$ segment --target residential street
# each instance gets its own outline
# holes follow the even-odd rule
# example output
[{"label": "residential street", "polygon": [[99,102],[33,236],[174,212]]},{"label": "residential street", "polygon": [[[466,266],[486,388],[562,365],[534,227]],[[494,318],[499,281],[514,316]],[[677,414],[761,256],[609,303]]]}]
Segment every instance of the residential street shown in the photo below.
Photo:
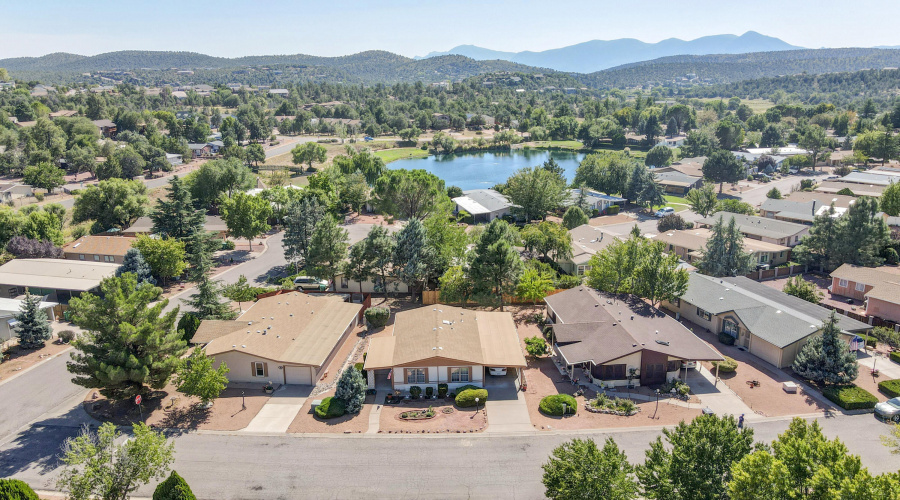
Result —
[{"label": "residential street", "polygon": [[817,170],[815,175],[791,175],[759,186],[751,189],[744,189],[738,198],[758,208],[766,199],[766,194],[775,186],[784,194],[790,193],[792,186],[799,186],[802,179],[810,179],[817,183],[822,181],[826,177],[831,174]]}]

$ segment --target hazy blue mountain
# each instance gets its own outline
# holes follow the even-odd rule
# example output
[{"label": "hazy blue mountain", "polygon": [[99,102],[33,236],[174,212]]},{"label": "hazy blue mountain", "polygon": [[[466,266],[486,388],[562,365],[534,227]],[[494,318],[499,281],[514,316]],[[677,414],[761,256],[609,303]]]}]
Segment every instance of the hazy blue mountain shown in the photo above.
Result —
[{"label": "hazy blue mountain", "polygon": [[589,73],[626,64],[677,55],[734,54],[756,52],[769,52],[802,48],[793,46],[777,38],[766,36],[752,31],[739,35],[720,35],[708,36],[688,41],[672,38],[655,43],[647,43],[635,39],[595,40],[560,48],[536,52],[527,51],[518,53],[496,51],[471,45],[462,45],[445,52],[431,52],[425,58],[454,54],[461,55],[477,60],[504,60],[532,66],[549,68],[561,71]]}]

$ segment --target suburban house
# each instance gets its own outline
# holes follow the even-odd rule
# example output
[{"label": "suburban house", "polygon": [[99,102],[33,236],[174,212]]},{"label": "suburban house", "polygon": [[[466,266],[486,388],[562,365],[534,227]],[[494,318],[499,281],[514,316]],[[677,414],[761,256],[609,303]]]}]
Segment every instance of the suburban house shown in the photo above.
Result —
[{"label": "suburban house", "polygon": [[605,248],[617,240],[617,236],[610,233],[605,232],[600,228],[592,226],[588,224],[584,224],[568,231],[572,239],[572,256],[564,259],[560,259],[558,263],[562,270],[571,275],[583,276],[590,268],[589,262],[592,256]]},{"label": "suburban house", "polygon": [[115,123],[110,120],[106,119],[99,120],[93,120],[94,125],[98,128],[102,136],[106,138],[115,138],[117,131],[117,127]]},{"label": "suburban house", "polygon": [[[771,199],[767,198],[760,207],[760,216],[773,219],[802,224],[811,225],[817,215],[828,211],[830,206],[822,204],[816,200],[801,202],[793,201],[785,199]],[[840,209],[835,207],[835,217],[839,216],[847,209]]]},{"label": "suburban house", "polygon": [[513,206],[510,202],[507,197],[492,189],[477,189],[471,190],[463,191],[463,196],[451,199],[456,205],[454,212],[458,214],[459,212],[464,210],[473,216],[475,222],[489,222],[495,219],[503,216],[509,214]]},{"label": "suburban house", "polygon": [[188,146],[191,151],[192,157],[195,158],[207,157],[212,155],[212,148],[209,144],[201,143],[189,143]]},{"label": "suburban house", "polygon": [[392,336],[371,338],[363,367],[367,372],[369,388],[375,388],[377,378],[386,377],[394,390],[408,391],[411,386],[430,387],[437,389],[438,384],[447,383],[450,391],[467,384],[484,386],[487,368],[500,367],[517,370],[521,382],[521,371],[526,365],[513,317],[510,312],[479,311],[444,305],[422,307],[396,313]]},{"label": "suburban house", "polygon": [[135,239],[133,238],[118,236],[111,236],[92,235],[85,236],[67,244],[63,248],[64,258],[72,260],[115,263],[122,264],[124,260],[124,256],[131,247]]},{"label": "suburban house", "polygon": [[900,269],[890,266],[871,268],[844,264],[831,273],[832,283],[829,289],[832,297],[856,299],[865,306],[865,316],[872,316],[895,322],[900,322]]},{"label": "suburban house", "polygon": [[26,184],[12,183],[0,183],[0,201],[5,202],[11,201],[22,198],[32,196],[34,194],[32,186]]},{"label": "suburban house", "polygon": [[862,184],[850,182],[846,182],[840,180],[824,181],[818,184],[813,190],[817,192],[831,194],[835,194],[847,188],[855,197],[862,196],[880,197],[883,192],[887,187],[887,185],[881,184]]},{"label": "suburban house", "polygon": [[[747,348],[750,353],[779,368],[790,367],[799,351],[811,337],[820,333],[823,324],[830,314],[828,309],[787,294],[777,289],[744,277],[717,278],[695,273],[690,273],[687,292],[674,302],[664,302],[663,307],[676,314],[677,318],[690,321],[699,327],[716,334],[723,333],[735,338],[735,345]],[[838,315],[839,326],[849,341],[853,334],[869,330],[869,325],[842,315]]]},{"label": "suburban house", "polygon": [[682,134],[670,136],[666,136],[660,137],[655,145],[656,146],[663,146],[671,148],[677,148],[683,146],[686,136],[687,135]]},{"label": "suburban house", "polygon": [[[14,328],[17,322],[14,318],[20,313],[24,300],[8,298],[0,298],[0,343],[6,342],[16,335]],[[49,320],[55,320],[54,307],[58,305],[56,302],[47,302],[41,301],[37,307],[44,312]]]},{"label": "suburban house", "polygon": [[[152,234],[153,226],[152,219],[148,216],[144,216],[139,218],[129,227],[122,231],[122,236],[136,236],[142,234]],[[205,215],[204,229],[208,232],[213,232],[220,238],[224,238],[227,234],[228,230],[227,225],[221,217],[215,216]]]},{"label": "suburban house", "polygon": [[677,377],[683,361],[707,361],[724,360],[722,356],[673,318],[635,297],[625,297],[599,292],[584,285],[545,298],[548,316],[552,322],[552,345],[573,380],[581,379],[605,387],[633,385],[657,385]]},{"label": "suburban house", "polygon": [[357,326],[362,305],[346,302],[340,296],[317,296],[294,291],[259,299],[235,321],[203,320],[191,341],[196,344],[205,344],[205,354],[215,357],[216,365],[226,363],[230,370],[228,376],[229,382],[256,382],[265,383],[311,385],[321,378],[342,344]]},{"label": "suburban house", "polygon": [[113,276],[120,265],[114,263],[59,259],[13,259],[0,267],[0,297],[15,298],[24,294],[28,290],[31,294],[48,297],[51,301],[67,304],[72,297],[78,297],[81,293],[95,290],[103,279]]},{"label": "suburban house", "polygon": [[711,227],[721,219],[726,226],[733,217],[740,232],[747,238],[789,247],[793,247],[799,244],[800,240],[808,234],[810,226],[806,225],[763,217],[725,212],[718,212],[710,216],[700,219],[696,222],[699,227]]},{"label": "suburban house", "polygon": [[[594,190],[584,189],[584,200],[590,210],[597,210],[603,214],[610,206],[615,205],[622,207],[628,201],[624,198],[608,195]],[[581,196],[581,189],[568,189],[568,198],[563,201],[563,205],[568,207],[576,204]]]},{"label": "suburban house", "polygon": [[209,146],[211,154],[218,154],[220,150],[220,149],[224,148],[224,142],[220,140],[215,140],[208,143],[207,144],[208,147]]},{"label": "suburban house", "polygon": [[784,195],[784,199],[793,202],[802,202],[817,201],[820,205],[825,206],[834,205],[836,209],[841,209],[846,210],[855,203],[856,197],[852,196],[832,194],[814,191],[795,191]]},{"label": "suburban house", "polygon": [[281,97],[285,98],[289,97],[289,91],[286,89],[280,88],[282,89],[269,89],[268,94],[273,95],[277,95]]},{"label": "suburban house", "polygon": [[[712,235],[712,230],[705,228],[696,229],[672,230],[658,234],[654,238],[665,243],[668,252],[676,254],[683,260],[693,265],[702,257],[708,241]],[[782,245],[746,238],[743,242],[744,251],[751,253],[754,257],[754,262],[760,265],[778,266],[790,261],[791,248]]]},{"label": "suburban house", "polygon": [[663,187],[666,193],[681,195],[687,194],[690,190],[702,187],[703,178],[682,173],[669,167],[658,169],[653,169],[652,171],[656,179],[656,183]]}]

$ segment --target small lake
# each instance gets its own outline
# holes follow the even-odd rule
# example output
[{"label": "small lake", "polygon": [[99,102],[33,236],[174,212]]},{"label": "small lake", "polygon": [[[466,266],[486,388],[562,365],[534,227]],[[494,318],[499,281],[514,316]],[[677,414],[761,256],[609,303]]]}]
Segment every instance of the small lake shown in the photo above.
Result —
[{"label": "small lake", "polygon": [[566,178],[570,182],[574,179],[576,169],[585,155],[571,152],[539,150],[513,150],[509,152],[493,152],[439,155],[434,155],[424,158],[398,160],[388,164],[388,168],[397,169],[423,169],[444,180],[446,186],[457,186],[464,190],[490,188],[497,184],[505,182],[515,171],[525,167],[539,166],[552,157],[565,171]]}]

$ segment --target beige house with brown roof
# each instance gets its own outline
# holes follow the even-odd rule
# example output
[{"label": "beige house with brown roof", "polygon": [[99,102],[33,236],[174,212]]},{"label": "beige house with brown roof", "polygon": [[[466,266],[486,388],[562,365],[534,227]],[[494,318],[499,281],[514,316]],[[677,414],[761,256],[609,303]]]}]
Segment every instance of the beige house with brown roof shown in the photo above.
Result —
[{"label": "beige house with brown roof", "polygon": [[496,367],[523,369],[526,363],[512,316],[509,312],[478,311],[439,304],[396,313],[392,336],[371,338],[364,367],[367,371],[369,388],[374,388],[376,377],[387,375],[394,390],[408,391],[411,386],[426,387],[446,383],[450,391],[467,384],[483,386],[487,368]]},{"label": "beige house with brown roof", "polygon": [[66,259],[75,260],[114,263],[122,264],[126,253],[132,246],[135,239],[126,237],[116,236],[98,236],[85,236],[67,244],[63,248],[64,256]]},{"label": "beige house with brown roof", "polygon": [[192,339],[194,344],[205,344],[206,355],[215,357],[216,365],[225,362],[230,370],[228,377],[230,382],[251,382],[308,385],[314,384],[321,377],[343,342],[357,326],[361,305],[347,302],[339,296],[317,296],[296,292],[289,292],[261,299],[255,303],[235,321],[203,321]]},{"label": "beige house with brown roof", "polygon": [[[712,235],[712,230],[705,228],[673,230],[658,234],[653,238],[666,244],[667,251],[675,254],[688,263],[694,264],[701,259],[709,239]],[[743,242],[744,250],[752,254],[756,263],[762,265],[778,266],[789,261],[791,252],[789,247],[764,241],[745,238]]]},{"label": "beige house with brown roof", "polygon": [[583,276],[591,267],[588,263],[593,255],[607,247],[619,238],[615,235],[604,231],[600,228],[592,226],[588,224],[584,224],[568,231],[572,239],[572,256],[568,258],[559,260],[560,267],[566,272],[572,275]]},{"label": "beige house with brown roof", "polygon": [[832,284],[828,289],[832,295],[852,298],[864,303],[866,315],[876,317],[895,322],[900,322],[900,268],[889,266],[874,268],[862,267],[849,264],[844,264],[831,273]]}]

